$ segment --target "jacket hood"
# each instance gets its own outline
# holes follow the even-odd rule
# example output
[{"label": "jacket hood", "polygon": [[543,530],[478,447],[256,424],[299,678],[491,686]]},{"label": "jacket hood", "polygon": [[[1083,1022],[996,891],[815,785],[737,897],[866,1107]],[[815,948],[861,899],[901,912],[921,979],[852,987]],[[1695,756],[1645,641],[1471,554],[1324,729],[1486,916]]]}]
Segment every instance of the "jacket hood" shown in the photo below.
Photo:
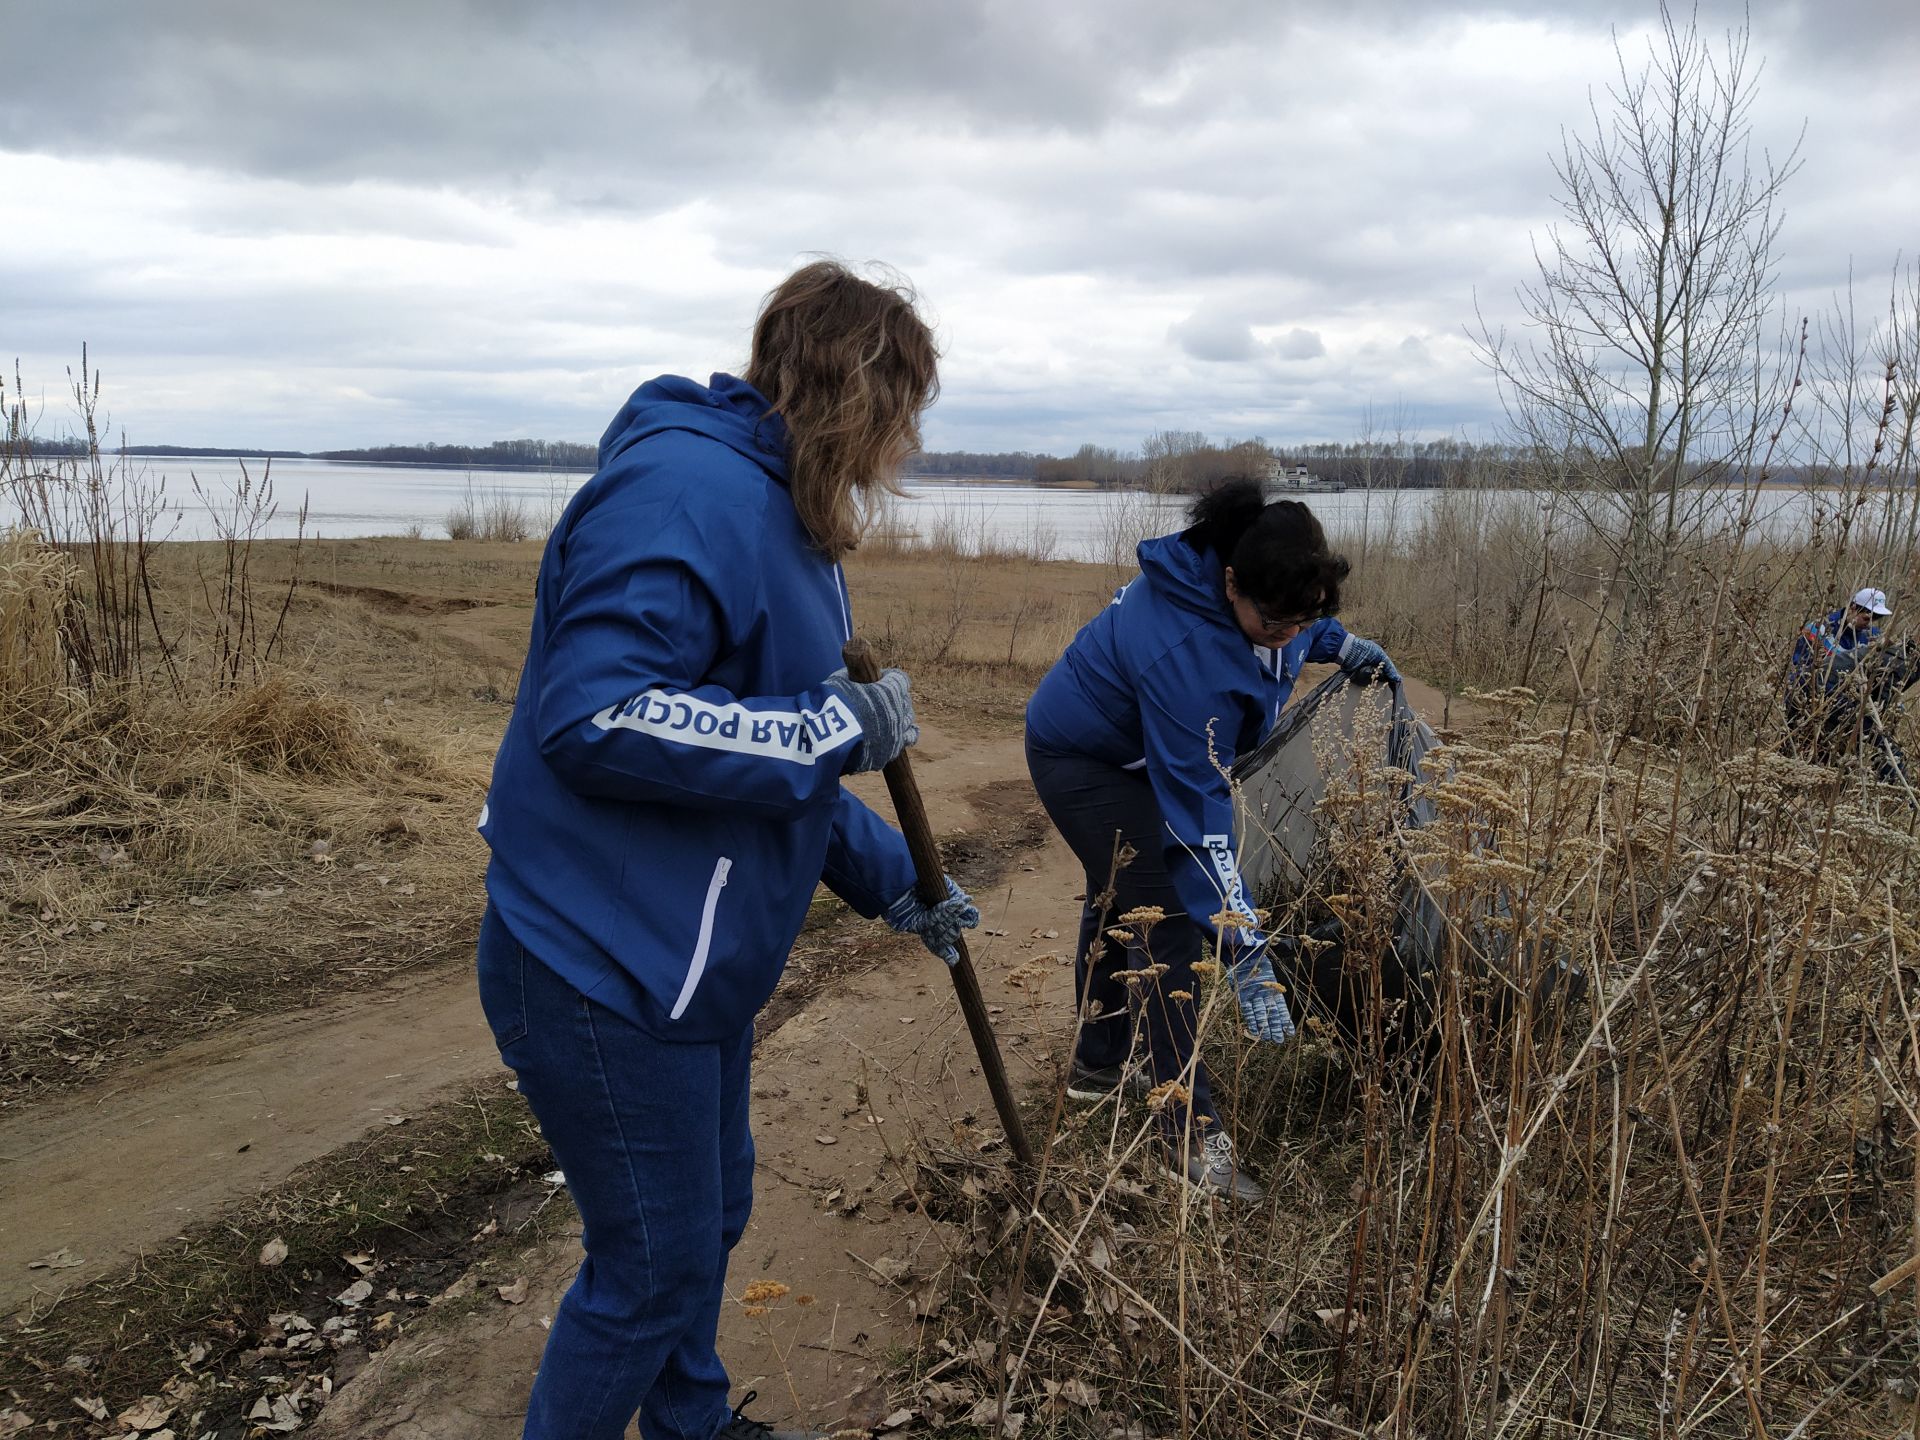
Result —
[{"label": "jacket hood", "polygon": [[1212,553],[1198,551],[1178,533],[1146,540],[1138,546],[1137,555],[1142,574],[1151,586],[1180,608],[1231,623],[1222,565]]},{"label": "jacket hood", "polygon": [[603,470],[638,441],[664,431],[683,430],[704,435],[726,445],[758,464],[780,482],[786,483],[788,436],[785,424],[755,388],[733,376],[716,372],[705,385],[685,377],[666,375],[640,385],[613,420],[600,441],[598,463]]}]

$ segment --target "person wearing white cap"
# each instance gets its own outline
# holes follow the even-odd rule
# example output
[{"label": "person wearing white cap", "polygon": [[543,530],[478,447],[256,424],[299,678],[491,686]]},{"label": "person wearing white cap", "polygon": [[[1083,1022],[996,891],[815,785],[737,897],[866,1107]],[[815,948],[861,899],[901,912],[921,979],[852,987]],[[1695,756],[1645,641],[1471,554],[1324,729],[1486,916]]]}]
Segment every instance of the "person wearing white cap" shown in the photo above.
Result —
[{"label": "person wearing white cap", "polygon": [[1881,621],[1893,614],[1885,590],[1870,586],[1857,590],[1846,605],[1804,626],[1797,638],[1790,665],[1786,697],[1787,717],[1795,748],[1806,753],[1816,749],[1812,736],[1829,717],[1824,699],[1834,693],[1842,675],[1851,671],[1865,648],[1881,638]]},{"label": "person wearing white cap", "polygon": [[1802,674],[1816,656],[1843,654],[1878,639],[1882,630],[1878,621],[1892,615],[1885,590],[1866,586],[1855,592],[1846,606],[1831,613],[1822,620],[1810,622],[1803,628],[1794,652],[1793,665],[1796,674]]}]

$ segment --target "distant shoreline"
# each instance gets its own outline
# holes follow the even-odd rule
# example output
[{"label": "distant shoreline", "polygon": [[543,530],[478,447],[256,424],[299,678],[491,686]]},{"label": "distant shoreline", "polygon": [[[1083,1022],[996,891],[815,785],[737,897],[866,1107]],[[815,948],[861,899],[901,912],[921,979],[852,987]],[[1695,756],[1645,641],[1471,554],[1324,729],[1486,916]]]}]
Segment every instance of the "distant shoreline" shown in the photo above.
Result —
[{"label": "distant shoreline", "polygon": [[[311,452],[208,448],[130,447],[109,452],[114,458],[153,461],[300,462],[376,470],[458,472],[552,476],[591,476],[597,467],[590,465],[541,465],[517,463],[357,459]],[[1104,486],[1093,480],[1043,480],[1019,475],[904,474],[901,480],[927,486],[956,485],[1075,492],[1155,493],[1144,486]],[[1545,494],[1545,487],[1379,485],[1346,487],[1344,494],[1385,495],[1417,491],[1536,490]],[[1781,477],[1747,482],[1758,492],[1837,492],[1842,486]],[[1743,487],[1740,481],[1727,480],[1710,484],[1690,482],[1681,489],[1692,492],[1711,489],[1737,491]],[[1280,498],[1296,495],[1321,498],[1336,491],[1274,489]],[[1902,488],[1888,482],[1862,487],[1864,493],[1883,494]],[[49,459],[60,452],[48,451]]]}]

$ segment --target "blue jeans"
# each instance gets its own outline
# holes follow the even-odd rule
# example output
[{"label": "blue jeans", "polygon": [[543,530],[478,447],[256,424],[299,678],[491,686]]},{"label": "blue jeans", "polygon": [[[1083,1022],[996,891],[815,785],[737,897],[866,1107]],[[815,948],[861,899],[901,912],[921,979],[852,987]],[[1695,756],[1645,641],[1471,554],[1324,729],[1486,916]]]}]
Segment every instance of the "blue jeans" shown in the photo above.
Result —
[{"label": "blue jeans", "polygon": [[[1193,1061],[1190,1113],[1169,1104],[1163,1122],[1174,1132],[1191,1115],[1219,1123],[1206,1066],[1196,1059],[1195,962],[1212,954],[1211,936],[1189,917],[1165,866],[1166,828],[1145,770],[1128,770],[1083,756],[1056,755],[1036,748],[1029,738],[1025,754],[1035,790],[1053,823],[1085,870],[1085,890],[1075,958],[1076,995],[1083,1013],[1091,1002],[1099,1007],[1099,1018],[1082,1025],[1075,1055],[1082,1065],[1096,1070],[1126,1062],[1142,1029],[1151,1075],[1156,1084],[1180,1077]],[[1107,937],[1100,960],[1090,958],[1103,921],[1097,899],[1111,884],[1115,895],[1103,923],[1115,929],[1119,916],[1137,907],[1158,906],[1166,913],[1146,938],[1122,945]],[[1169,967],[1156,983],[1129,987],[1118,976],[1156,962]],[[1135,850],[1131,864],[1113,874],[1116,840]]]},{"label": "blue jeans", "polygon": [[727,1376],[715,1349],[728,1255],[749,1219],[754,1153],[747,1119],[752,1026],[725,1042],[684,1044],[664,1042],[587,998],[514,939],[490,905],[477,947],[480,998],[504,1061],[514,1069],[582,1217],[585,1259],[556,1313],[529,1404],[524,1433],[529,1440],[618,1440],[638,1411],[647,1440],[710,1440],[730,1417]]}]

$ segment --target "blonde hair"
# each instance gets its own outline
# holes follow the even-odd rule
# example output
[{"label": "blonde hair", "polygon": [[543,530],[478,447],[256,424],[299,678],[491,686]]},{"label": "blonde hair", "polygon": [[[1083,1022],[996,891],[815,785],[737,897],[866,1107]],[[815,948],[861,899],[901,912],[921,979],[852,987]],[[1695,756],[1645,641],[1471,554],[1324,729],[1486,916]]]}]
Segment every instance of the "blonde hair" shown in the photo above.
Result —
[{"label": "blonde hair", "polygon": [[789,485],[798,515],[817,547],[836,560],[855,547],[873,519],[878,493],[899,494],[898,468],[920,445],[918,418],[938,394],[937,345],[904,280],[876,284],[835,261],[821,260],[797,270],[765,297],[754,329],[751,357],[744,376],[784,421],[789,434]]}]

